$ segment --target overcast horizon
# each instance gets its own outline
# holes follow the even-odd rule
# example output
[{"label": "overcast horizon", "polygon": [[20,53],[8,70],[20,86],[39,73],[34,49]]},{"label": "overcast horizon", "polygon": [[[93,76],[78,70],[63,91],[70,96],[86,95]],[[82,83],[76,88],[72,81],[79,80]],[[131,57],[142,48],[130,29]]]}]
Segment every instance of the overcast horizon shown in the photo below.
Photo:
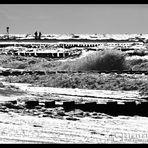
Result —
[{"label": "overcast horizon", "polygon": [[83,34],[92,34],[96,33],[101,34],[126,34],[124,33],[131,34],[148,34],[148,4],[0,4],[0,34],[6,34],[6,27],[10,26],[10,34],[32,34],[36,31],[40,31],[44,34],[66,34],[70,33]]}]

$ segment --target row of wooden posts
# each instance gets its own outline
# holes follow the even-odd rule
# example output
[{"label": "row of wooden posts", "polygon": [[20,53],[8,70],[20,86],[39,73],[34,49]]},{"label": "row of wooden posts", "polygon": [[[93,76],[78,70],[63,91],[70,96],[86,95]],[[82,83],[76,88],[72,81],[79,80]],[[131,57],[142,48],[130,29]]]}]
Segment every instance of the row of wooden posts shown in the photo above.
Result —
[{"label": "row of wooden posts", "polygon": [[0,71],[0,75],[3,76],[8,76],[10,75],[15,76],[27,74],[31,74],[29,75],[35,74],[40,75],[53,74],[60,73],[58,74],[62,73],[60,74],[64,73],[62,74],[67,73],[96,73],[100,74],[104,73],[109,74],[109,73],[120,74],[141,74],[139,75],[143,74],[148,75],[148,71],[130,71],[126,70],[122,71],[115,70],[109,71],[88,71],[90,72],[86,71],[70,71],[72,72],[68,71],[70,72],[66,71],[37,71],[21,70],[3,70],[5,71]]},{"label": "row of wooden posts", "polygon": [[[132,116],[137,115],[144,116],[148,116],[148,102],[146,101],[141,102],[143,101],[137,103],[136,101],[128,101],[121,103],[116,102],[118,101],[109,101],[106,103],[88,102],[80,102],[80,103],[73,101],[64,101],[59,104],[59,102],[54,100],[45,100],[44,102],[40,102],[36,100],[30,100],[26,101],[25,100],[26,108],[31,109],[35,108],[40,105],[44,106],[46,108],[52,108],[62,106],[65,110],[66,111],[70,111],[76,109],[80,109],[84,111],[92,112],[96,112],[105,113],[113,116],[124,115]],[[16,101],[15,103],[17,103]]]},{"label": "row of wooden posts", "polygon": [[70,53],[68,52],[62,52],[48,53],[46,53],[42,52],[44,53],[39,52],[41,53],[37,52],[6,52],[5,54],[9,55],[20,56],[27,56],[42,57],[57,58],[64,58],[70,56]]},{"label": "row of wooden posts", "polygon": [[[54,53],[50,52],[47,53],[43,52],[21,52],[17,51],[19,52],[5,52],[3,53],[7,55],[22,56],[28,56],[39,57],[43,57],[58,58],[65,58],[70,56],[71,54],[72,56],[71,52],[52,52]],[[148,55],[148,53],[146,52],[132,52],[134,51],[126,53],[128,56],[144,56]],[[95,49],[89,49],[91,50],[98,51]]]}]

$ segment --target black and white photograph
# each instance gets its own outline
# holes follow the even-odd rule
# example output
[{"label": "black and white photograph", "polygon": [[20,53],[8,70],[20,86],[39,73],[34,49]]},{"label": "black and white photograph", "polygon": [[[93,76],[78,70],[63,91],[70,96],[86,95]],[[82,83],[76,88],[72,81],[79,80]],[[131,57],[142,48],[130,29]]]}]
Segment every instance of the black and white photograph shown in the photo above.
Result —
[{"label": "black and white photograph", "polygon": [[0,4],[0,144],[148,144],[148,4]]}]

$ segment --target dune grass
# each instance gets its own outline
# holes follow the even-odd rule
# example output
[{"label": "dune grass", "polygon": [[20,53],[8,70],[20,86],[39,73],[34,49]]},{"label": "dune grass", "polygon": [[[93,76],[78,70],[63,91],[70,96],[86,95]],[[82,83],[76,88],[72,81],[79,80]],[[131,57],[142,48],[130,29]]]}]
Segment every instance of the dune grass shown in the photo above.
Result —
[{"label": "dune grass", "polygon": [[[55,60],[49,61],[43,58],[25,57],[10,57],[12,58],[5,57],[5,59],[0,59],[1,65],[7,65],[9,68],[12,64],[14,69],[22,64],[26,64],[25,69],[36,70],[58,71],[62,70],[69,71],[79,71],[104,70],[110,71],[113,70],[118,70],[133,69],[137,66],[142,67],[148,70],[148,66],[147,60],[139,59],[129,59],[127,60],[125,55],[123,52],[115,50],[106,50],[102,51],[96,51],[88,53],[86,56],[81,56],[75,59],[71,60],[65,60],[61,61]],[[142,92],[147,92],[148,88],[148,84],[146,80],[139,79],[135,79],[134,75],[129,77],[130,76],[114,75],[110,74],[106,75],[102,74],[84,73],[86,74],[72,73],[62,74],[56,73],[58,74],[49,74],[41,76],[36,74],[32,75],[27,74],[19,76],[9,76],[5,79],[10,82],[30,83],[34,85],[49,87],[58,87],[73,88],[94,89],[98,89],[119,90],[139,90]],[[138,69],[141,70],[141,68]],[[14,63],[19,63],[17,64]]]},{"label": "dune grass", "polygon": [[115,70],[120,70],[120,71],[129,69],[132,70],[137,70],[139,71],[148,70],[148,60],[146,59],[139,59],[133,58],[135,59],[126,58],[126,55],[122,51],[107,49],[108,50],[88,52],[85,56],[80,56],[71,60],[72,59],[62,60],[56,60],[58,59],[49,60],[45,58],[31,57],[23,57],[4,55],[0,55],[0,66],[7,68],[23,69],[34,70],[54,71],[58,71],[62,70],[67,71],[81,71],[100,70],[98,71],[104,70],[108,71]]},{"label": "dune grass", "polygon": [[[63,73],[59,73],[55,74],[41,75],[32,74],[34,75],[25,74],[27,75],[13,76],[7,76],[5,80],[9,82],[20,83],[29,83],[33,85],[39,86],[50,87],[69,88],[76,88],[87,89],[106,90],[142,90],[144,91],[146,87],[144,86],[148,86],[148,84],[146,80],[141,78],[136,78],[133,76],[120,75],[112,74],[108,74],[88,73],[67,73],[61,74]],[[147,79],[148,81],[148,78],[146,78]]]},{"label": "dune grass", "polygon": [[148,71],[148,59],[138,59],[134,58],[136,59],[127,59],[126,62],[127,67],[130,67],[128,68],[134,71]]},{"label": "dune grass", "polygon": [[4,67],[5,68],[21,69],[36,70],[47,70],[53,67],[53,68],[59,64],[61,62],[57,61],[50,60],[52,61],[50,61],[44,58],[32,57],[15,56],[6,55],[0,55],[0,66]]},{"label": "dune grass", "polygon": [[58,68],[58,70],[76,71],[82,71],[99,70],[105,70],[109,71],[114,70],[122,70],[126,69],[125,54],[123,52],[115,50],[105,50],[101,51],[95,51],[90,53],[83,57],[81,57],[75,60],[71,61],[66,61],[61,64]]}]

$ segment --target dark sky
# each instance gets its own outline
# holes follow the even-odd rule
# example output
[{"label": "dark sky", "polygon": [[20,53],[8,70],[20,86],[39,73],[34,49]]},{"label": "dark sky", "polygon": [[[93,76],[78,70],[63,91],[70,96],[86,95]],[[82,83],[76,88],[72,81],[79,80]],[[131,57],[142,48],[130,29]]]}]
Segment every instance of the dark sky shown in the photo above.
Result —
[{"label": "dark sky", "polygon": [[40,31],[44,34],[49,34],[56,33],[54,34],[75,33],[81,33],[85,34],[90,33],[110,33],[114,34],[119,33],[141,33],[148,34],[148,4],[0,4],[0,34],[6,33],[6,27],[9,26],[10,28],[10,33],[14,34],[15,33],[21,33],[19,34],[28,33],[33,34],[36,30]]}]

